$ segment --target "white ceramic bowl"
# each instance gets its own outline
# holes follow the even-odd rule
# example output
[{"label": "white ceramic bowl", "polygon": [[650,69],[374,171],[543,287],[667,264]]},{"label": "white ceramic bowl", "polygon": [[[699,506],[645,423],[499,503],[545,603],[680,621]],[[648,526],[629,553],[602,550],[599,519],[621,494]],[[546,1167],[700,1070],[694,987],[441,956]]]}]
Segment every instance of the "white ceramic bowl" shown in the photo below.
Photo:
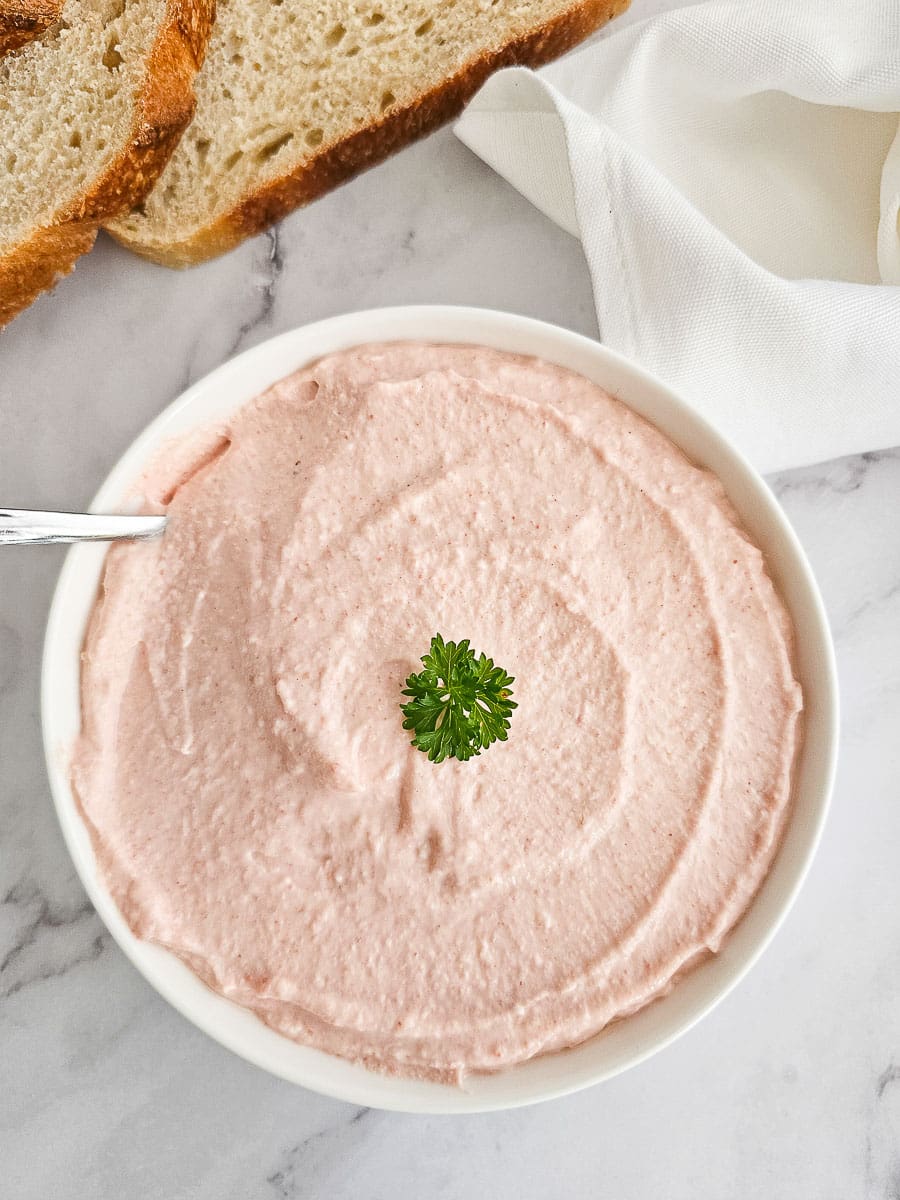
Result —
[{"label": "white ceramic bowl", "polygon": [[820,596],[798,541],[768,488],[746,461],[710,426],[652,376],[595,342],[548,324],[494,311],[447,307],[412,307],[369,311],[333,318],[281,335],[240,355],[191,387],[138,437],[103,484],[91,508],[114,512],[151,455],[163,441],[228,414],[275,381],[322,354],[364,342],[405,339],[478,344],[539,356],[581,373],[620,398],[670,436],[694,461],[718,473],[745,525],[765,553],[770,571],[792,615],[797,635],[796,665],[805,696],[805,740],[797,764],[791,820],[775,863],[756,899],[720,952],[682,979],[670,994],[575,1049],[541,1057],[502,1073],[470,1079],[463,1088],[384,1077],[359,1066],[293,1043],[262,1024],[254,1015],[213,993],[168,952],[135,939],[98,878],[90,840],[76,808],[67,777],[67,752],[80,726],[79,684],[80,650],[106,552],[104,546],[82,545],[69,550],[50,611],[43,661],[42,720],[50,783],[65,839],[88,894],[114,938],[147,980],[190,1021],[244,1058],[289,1081],[362,1105],[417,1112],[468,1112],[518,1106],[570,1092],[605,1079],[648,1057],[693,1025],[731,989],[759,956],[789,909],[811,861],[825,817],[835,767],[837,740],[837,688],[832,646]]}]

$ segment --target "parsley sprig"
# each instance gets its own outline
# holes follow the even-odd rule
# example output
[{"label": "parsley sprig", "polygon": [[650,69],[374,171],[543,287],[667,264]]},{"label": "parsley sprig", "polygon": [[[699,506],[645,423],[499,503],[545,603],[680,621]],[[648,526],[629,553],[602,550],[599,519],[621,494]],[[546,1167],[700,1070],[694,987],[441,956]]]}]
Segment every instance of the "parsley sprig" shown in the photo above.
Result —
[{"label": "parsley sprig", "polygon": [[437,764],[452,756],[465,762],[497,740],[507,741],[510,713],[518,706],[511,698],[510,686],[515,680],[483,654],[476,656],[467,639],[460,642],[445,642],[439,634],[432,638],[430,652],[422,657],[424,670],[407,678],[402,695],[412,698],[400,706],[404,715],[403,728],[414,732],[411,743]]}]

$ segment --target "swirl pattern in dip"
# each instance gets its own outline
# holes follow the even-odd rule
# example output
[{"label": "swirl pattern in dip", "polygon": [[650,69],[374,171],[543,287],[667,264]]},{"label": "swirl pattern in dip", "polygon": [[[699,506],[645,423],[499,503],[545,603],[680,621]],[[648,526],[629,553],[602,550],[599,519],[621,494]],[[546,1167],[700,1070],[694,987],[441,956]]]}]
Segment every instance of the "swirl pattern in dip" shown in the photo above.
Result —
[{"label": "swirl pattern in dip", "polygon": [[[663,435],[592,383],[555,365],[480,348],[399,343],[336,353],[284,380],[238,412],[227,426],[169,450],[142,482],[150,507],[171,515],[160,541],[111,549],[83,655],[83,730],[74,752],[73,781],[106,884],[136,935],[171,949],[208,983],[289,1037],[393,1073],[451,1081],[582,1041],[668,990],[680,970],[719,946],[756,891],[774,856],[788,805],[802,696],[792,673],[788,616],[716,478],[693,467]],[[485,651],[517,679],[510,737],[469,762],[430,763],[401,728],[400,689],[436,631]]]}]

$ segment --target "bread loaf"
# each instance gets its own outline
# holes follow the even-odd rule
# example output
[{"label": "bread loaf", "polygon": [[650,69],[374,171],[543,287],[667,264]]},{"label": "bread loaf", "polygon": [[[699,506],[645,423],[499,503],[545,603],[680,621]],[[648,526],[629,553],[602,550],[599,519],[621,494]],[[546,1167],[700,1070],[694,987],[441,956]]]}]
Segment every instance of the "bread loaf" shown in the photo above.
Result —
[{"label": "bread loaf", "polygon": [[191,117],[194,106],[192,84],[204,52],[213,16],[214,0],[65,0],[59,20],[0,60],[0,326],[71,268],[79,255],[91,247],[100,222],[140,202],[153,185]]},{"label": "bread loaf", "polygon": [[115,237],[135,251],[169,266],[186,266],[226,251],[291,211],[455,115],[494,68],[515,63],[540,64],[566,50],[627,6],[626,0],[356,0],[221,0],[205,66],[197,79],[197,111],[192,124],[148,199],[139,208],[106,224]]}]

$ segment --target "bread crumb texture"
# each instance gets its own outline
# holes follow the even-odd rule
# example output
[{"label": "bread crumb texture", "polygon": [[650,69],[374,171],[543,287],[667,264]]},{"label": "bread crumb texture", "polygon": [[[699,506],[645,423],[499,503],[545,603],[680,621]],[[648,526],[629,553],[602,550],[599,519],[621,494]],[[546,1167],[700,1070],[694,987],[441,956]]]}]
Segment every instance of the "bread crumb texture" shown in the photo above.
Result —
[{"label": "bread crumb texture", "polygon": [[167,7],[162,0],[67,0],[60,19],[20,51],[0,59],[0,245],[0,254],[24,240],[34,230],[59,222],[113,162],[130,139],[136,104],[145,82],[149,57]]},{"label": "bread crumb texture", "polygon": [[[194,119],[146,203],[109,226],[115,235],[138,251],[179,266],[217,253],[450,116],[484,77],[471,66],[491,61],[533,34],[522,61],[544,61],[626,7],[622,0],[464,0],[220,0],[205,64],[196,82],[197,106]],[[448,90],[448,81],[464,76],[465,86]],[[216,223],[231,220],[232,230],[215,232]],[[552,39],[540,32],[553,25]],[[435,101],[443,88],[447,99]],[[190,245],[198,237],[207,245]]]}]

